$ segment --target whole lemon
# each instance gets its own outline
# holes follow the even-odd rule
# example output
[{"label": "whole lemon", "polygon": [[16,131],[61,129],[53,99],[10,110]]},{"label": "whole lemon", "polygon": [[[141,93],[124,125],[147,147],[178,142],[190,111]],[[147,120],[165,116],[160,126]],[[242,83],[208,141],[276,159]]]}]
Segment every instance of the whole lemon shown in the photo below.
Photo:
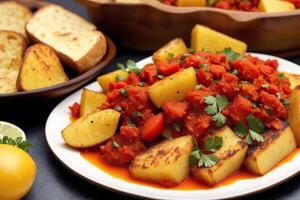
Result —
[{"label": "whole lemon", "polygon": [[0,144],[0,200],[15,200],[20,199],[25,196],[30,189],[33,183],[35,177],[36,171],[36,167],[35,163],[31,157],[24,151],[16,147],[10,145],[4,144]]}]

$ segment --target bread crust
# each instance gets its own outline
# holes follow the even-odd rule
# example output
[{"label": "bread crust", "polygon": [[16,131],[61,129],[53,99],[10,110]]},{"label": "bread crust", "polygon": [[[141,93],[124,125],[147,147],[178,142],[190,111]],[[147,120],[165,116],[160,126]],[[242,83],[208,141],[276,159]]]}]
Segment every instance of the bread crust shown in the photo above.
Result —
[{"label": "bread crust", "polygon": [[[92,30],[99,35],[99,39],[98,40],[93,47],[91,47],[89,51],[83,56],[78,60],[75,60],[65,53],[56,49],[54,45],[50,45],[45,42],[44,42],[37,38],[37,36],[29,30],[28,26],[29,26],[31,20],[34,20],[34,16],[37,15],[42,12],[46,9],[50,7],[59,7],[68,12],[71,12],[59,6],[53,5],[48,5],[38,10],[30,20],[26,23],[25,28],[26,34],[29,40],[33,43],[44,43],[54,49],[60,58],[62,63],[66,66],[81,74],[87,71],[95,66],[98,62],[102,60],[102,59],[106,53],[107,48],[106,41],[105,37],[102,32],[98,31],[97,30],[95,25],[95,30]],[[85,20],[85,19],[78,15],[74,13],[71,14],[73,14]],[[94,26],[94,25],[87,21],[85,22],[88,23]]]}]

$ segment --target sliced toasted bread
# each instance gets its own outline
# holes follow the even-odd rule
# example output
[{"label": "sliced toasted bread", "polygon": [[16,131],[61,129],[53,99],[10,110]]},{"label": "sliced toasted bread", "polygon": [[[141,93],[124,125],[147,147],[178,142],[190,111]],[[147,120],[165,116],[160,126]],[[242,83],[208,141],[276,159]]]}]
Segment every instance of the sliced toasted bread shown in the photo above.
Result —
[{"label": "sliced toasted bread", "polygon": [[46,45],[42,44],[37,44],[28,48],[25,54],[23,62],[20,69],[19,75],[17,81],[17,87],[19,90],[23,90],[27,91],[50,86],[67,81],[68,78],[60,62],[58,57],[55,52],[52,48]]},{"label": "sliced toasted bread", "polygon": [[12,93],[17,91],[16,84],[16,82],[18,75],[19,72],[17,70],[4,68],[0,68],[0,94],[7,93]]},{"label": "sliced toasted bread", "polygon": [[22,60],[22,57],[26,49],[26,42],[24,37],[20,34],[14,32],[8,31],[0,31],[0,68],[2,68],[13,69],[18,71]]},{"label": "sliced toasted bread", "polygon": [[49,5],[37,11],[34,15],[28,22],[26,26],[26,31],[30,40],[34,42],[40,42],[49,45],[57,52],[63,63],[80,73],[82,73],[94,67],[102,58],[106,52],[106,41],[104,36],[101,32],[97,31],[95,26],[79,16],[59,6],[53,5]]},{"label": "sliced toasted bread", "polygon": [[19,71],[20,66],[22,61],[22,57],[25,51],[26,47],[26,42],[24,37],[20,34],[14,32],[8,31],[0,31],[0,93],[10,93],[15,92],[17,91],[16,86],[16,82]]},{"label": "sliced toasted bread", "polygon": [[21,34],[25,37],[25,25],[32,15],[31,11],[26,7],[14,1],[5,1],[0,3],[0,30],[3,30],[14,31]]}]

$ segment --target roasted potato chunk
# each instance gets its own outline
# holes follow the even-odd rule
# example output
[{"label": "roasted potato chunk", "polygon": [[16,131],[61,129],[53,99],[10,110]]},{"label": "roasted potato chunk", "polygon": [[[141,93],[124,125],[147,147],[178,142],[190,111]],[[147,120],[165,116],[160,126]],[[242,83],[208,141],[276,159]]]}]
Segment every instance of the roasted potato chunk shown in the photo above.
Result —
[{"label": "roasted potato chunk", "polygon": [[179,38],[176,38],[171,41],[158,50],[153,54],[152,58],[155,63],[161,61],[170,59],[170,57],[175,56],[181,53],[187,52],[188,50],[188,49],[185,44],[183,40]]},{"label": "roasted potato chunk", "polygon": [[97,80],[98,84],[100,85],[104,92],[110,91],[109,90],[109,84],[117,81],[118,77],[120,79],[127,79],[128,75],[128,73],[126,71],[122,70],[118,70],[111,72],[98,77]]},{"label": "roasted potato chunk", "polygon": [[240,169],[246,154],[248,147],[246,143],[241,139],[227,126],[222,129],[216,133],[216,136],[222,137],[223,141],[223,146],[213,154],[217,156],[220,160],[216,165],[210,168],[201,167],[201,168],[196,167],[192,167],[192,172],[193,176],[197,179],[205,182],[210,185],[214,185],[227,177],[236,171]]},{"label": "roasted potato chunk", "polygon": [[148,92],[149,96],[152,101],[157,107],[161,107],[163,105],[164,101],[178,101],[183,99],[189,91],[194,90],[196,85],[197,85],[197,80],[194,68],[190,67],[191,68],[185,69],[165,78],[162,80],[156,82],[152,85],[149,88]]},{"label": "roasted potato chunk", "polygon": [[299,84],[300,86],[300,75],[298,74],[285,73],[287,72],[283,73],[284,77],[288,78],[290,82],[292,90],[293,89],[295,89]]},{"label": "roasted potato chunk", "polygon": [[250,171],[258,175],[264,175],[273,168],[276,164],[293,151],[296,147],[296,142],[293,134],[290,128],[285,123],[282,129],[278,131],[270,131],[264,134],[265,142],[249,147],[246,158],[244,162],[245,167]]},{"label": "roasted potato chunk", "polygon": [[182,7],[202,7],[206,6],[206,0],[177,0],[177,6]]},{"label": "roasted potato chunk", "polygon": [[259,10],[263,12],[280,12],[291,11],[296,9],[293,3],[287,2],[289,1],[273,0],[261,0],[259,4]]},{"label": "roasted potato chunk", "polygon": [[226,48],[230,47],[233,51],[244,55],[247,49],[247,45],[243,42],[228,36],[222,33],[216,31],[205,26],[200,25],[196,25],[193,29],[192,31],[191,42],[191,47],[195,50],[197,51],[206,50],[210,52],[215,53],[222,51]]},{"label": "roasted potato chunk", "polygon": [[102,93],[95,92],[88,89],[83,89],[81,96],[80,107],[80,117],[87,115],[91,113],[104,103],[107,102],[107,96]]},{"label": "roasted potato chunk", "polygon": [[156,182],[164,186],[170,187],[178,184],[188,177],[189,173],[189,161],[188,163],[189,156],[193,148],[194,144],[192,136],[188,135],[189,136],[184,136],[174,139],[170,140],[166,140],[154,146],[142,153],[136,156],[133,161],[129,168],[130,172],[133,177],[145,180]]},{"label": "roasted potato chunk", "polygon": [[84,116],[78,119],[65,128],[62,132],[62,136],[66,144],[72,147],[79,148],[84,148],[96,146],[110,138],[114,135],[118,125],[118,122],[120,117],[120,113],[116,111],[111,109],[105,110],[98,110],[86,116]]},{"label": "roasted potato chunk", "polygon": [[296,139],[298,146],[300,146],[300,86],[297,86],[292,92],[288,99],[289,100],[288,111],[288,119],[287,121]]}]

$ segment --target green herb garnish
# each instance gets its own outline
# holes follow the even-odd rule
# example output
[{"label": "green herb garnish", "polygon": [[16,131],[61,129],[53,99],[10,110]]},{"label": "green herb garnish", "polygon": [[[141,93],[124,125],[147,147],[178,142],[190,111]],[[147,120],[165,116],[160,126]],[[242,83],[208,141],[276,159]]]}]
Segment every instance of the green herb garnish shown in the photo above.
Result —
[{"label": "green herb garnish", "polygon": [[181,130],[180,126],[176,123],[174,123],[174,128],[177,132],[181,132]]},{"label": "green herb garnish", "polygon": [[129,73],[132,72],[139,74],[141,71],[142,70],[138,68],[135,62],[136,61],[134,61],[130,59],[128,61],[127,59],[126,68],[124,64],[122,64],[118,63],[117,66],[119,69],[129,72]]},{"label": "green herb garnish", "polygon": [[240,54],[235,52],[230,48],[226,48],[220,53],[225,53],[227,56],[228,61],[231,62],[235,60],[243,58],[244,56]]},{"label": "green herb garnish", "polygon": [[134,112],[134,117],[137,118],[141,116],[143,114],[139,111],[135,111],[137,112]]},{"label": "green herb garnish", "polygon": [[112,143],[112,147],[115,148],[119,148],[121,146],[117,143],[118,142],[114,140]]},{"label": "green herb garnish", "polygon": [[222,137],[218,136],[214,136],[216,137],[208,137],[205,141],[205,147],[207,151],[214,152],[221,148],[223,146],[223,142]]},{"label": "green herb garnish", "polygon": [[205,112],[210,115],[212,115],[212,119],[211,120],[215,122],[218,127],[222,127],[226,122],[226,118],[221,112],[229,103],[228,99],[224,96],[215,96],[217,97],[211,96],[206,96],[204,100],[207,105],[206,109],[205,107]]},{"label": "green herb garnish", "polygon": [[0,138],[0,144],[6,144],[10,145],[15,146],[27,152],[29,151],[29,150],[32,146],[32,144],[27,141],[23,140],[22,137],[18,137],[15,139],[9,138],[8,136],[4,136],[1,140]]},{"label": "green herb garnish", "polygon": [[128,96],[127,90],[123,88],[124,89],[121,89],[119,90],[120,94],[121,94],[125,97],[127,98]]},{"label": "green herb garnish", "polygon": [[283,73],[278,73],[278,75],[277,75],[279,79],[283,80],[284,78],[285,80],[285,77]]},{"label": "green herb garnish", "polygon": [[114,110],[118,111],[122,111],[123,110],[121,106],[116,106],[115,105]]}]

